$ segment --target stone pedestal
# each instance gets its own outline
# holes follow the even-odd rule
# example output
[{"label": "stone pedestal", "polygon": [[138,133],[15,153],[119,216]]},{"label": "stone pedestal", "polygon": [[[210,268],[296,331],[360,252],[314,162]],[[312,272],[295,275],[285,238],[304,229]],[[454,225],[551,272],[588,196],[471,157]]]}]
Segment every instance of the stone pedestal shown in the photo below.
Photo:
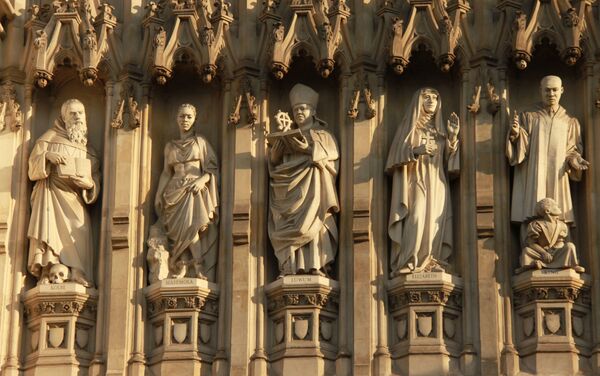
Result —
[{"label": "stone pedestal", "polygon": [[590,276],[576,273],[572,269],[556,270],[547,269],[525,272],[512,278],[515,303],[515,334],[517,347],[520,357],[521,370],[537,374],[573,374],[589,370],[588,360],[591,354],[592,340],[592,331],[590,314]]},{"label": "stone pedestal", "polygon": [[402,275],[391,280],[388,289],[390,311],[392,315],[390,340],[394,374],[413,375],[442,375],[458,370],[461,347],[462,328],[461,321],[463,283],[461,278],[442,272],[424,272],[412,274]]},{"label": "stone pedestal", "polygon": [[94,353],[96,313],[98,295],[97,291],[74,283],[40,285],[24,293],[25,316],[27,329],[24,338],[24,349],[26,353],[24,371],[24,375],[79,375],[87,375],[89,365]]},{"label": "stone pedestal", "polygon": [[217,337],[218,297],[219,292],[217,285],[201,279],[191,278],[166,279],[153,284],[147,287],[145,292],[147,301],[148,313],[147,342],[148,364],[153,375],[210,375],[212,363],[216,352]]},{"label": "stone pedestal", "polygon": [[335,361],[337,354],[339,284],[335,281],[321,276],[305,275],[286,276],[270,284],[266,288],[268,302],[269,324],[269,359],[275,375],[296,376],[313,375],[318,376],[335,374]]}]

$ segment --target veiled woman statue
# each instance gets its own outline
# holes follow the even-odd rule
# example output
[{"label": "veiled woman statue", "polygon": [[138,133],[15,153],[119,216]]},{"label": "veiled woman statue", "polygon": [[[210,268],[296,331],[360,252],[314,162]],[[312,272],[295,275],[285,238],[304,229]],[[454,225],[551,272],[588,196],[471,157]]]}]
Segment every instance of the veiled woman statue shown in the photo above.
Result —
[{"label": "veiled woman statue", "polygon": [[218,162],[215,154],[208,142],[194,131],[196,108],[189,104],[182,104],[178,110],[177,119],[181,138],[168,142],[164,151],[164,168],[159,181],[155,203],[156,211],[159,217],[159,222],[152,227],[155,234],[160,226],[168,239],[170,277],[179,278],[187,276],[214,280],[214,270],[217,262],[218,212]]},{"label": "veiled woman statue", "polygon": [[410,106],[395,135],[386,165],[386,172],[393,176],[393,185],[388,232],[392,242],[390,262],[392,278],[400,274],[424,271],[442,271],[452,251],[452,217],[448,173],[458,171],[459,165],[458,141],[459,123],[458,117],[454,112],[445,127],[442,119],[441,102],[438,91],[430,88],[423,88],[414,93]]}]

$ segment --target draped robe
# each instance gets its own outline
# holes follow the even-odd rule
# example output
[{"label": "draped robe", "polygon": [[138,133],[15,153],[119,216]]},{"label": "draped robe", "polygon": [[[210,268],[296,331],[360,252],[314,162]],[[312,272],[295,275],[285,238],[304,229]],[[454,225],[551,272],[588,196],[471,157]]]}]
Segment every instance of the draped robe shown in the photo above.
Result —
[{"label": "draped robe", "polygon": [[571,168],[566,160],[574,154],[582,155],[583,150],[580,127],[578,120],[570,116],[561,105],[552,117],[540,104],[535,111],[521,113],[520,120],[519,136],[513,141],[507,138],[506,153],[511,166],[515,166],[512,198],[511,221],[522,223],[536,216],[535,206],[537,202],[544,198],[551,198],[557,203],[563,214],[564,221],[571,224],[575,223],[569,182],[569,178],[576,181],[581,179],[581,172]]},{"label": "draped robe", "polygon": [[337,252],[338,230],[334,215],[340,210],[336,188],[339,160],[338,146],[333,135],[323,126],[315,124],[308,130],[303,129],[303,133],[312,147],[311,154],[294,152],[284,154],[282,162],[278,164],[269,163],[270,181],[270,205],[268,227],[269,236],[281,269],[284,274],[294,274],[300,271],[322,270],[326,272],[326,266],[334,261]]},{"label": "draped robe", "polygon": [[[159,187],[158,199],[162,208],[161,218],[164,224],[166,233],[173,245],[170,258],[173,263],[177,261],[198,235],[201,246],[201,254],[204,265],[204,270],[207,277],[212,276],[217,260],[217,244],[218,230],[216,226],[218,222],[218,163],[215,152],[202,136],[195,136],[170,141],[165,147],[164,156],[166,167],[169,175],[163,183],[165,188]],[[206,188],[195,194],[189,189],[197,179],[201,178],[204,174],[209,174],[210,178]],[[184,163],[198,161],[200,165],[200,172],[199,176],[187,174],[184,170]]]},{"label": "draped robe", "polygon": [[[53,128],[44,133],[36,142],[29,159],[28,177],[35,183],[31,197],[31,215],[28,230],[28,237],[30,241],[30,248],[28,260],[28,268],[32,274],[39,278],[44,267],[54,264],[60,263],[83,272],[89,281],[93,281],[93,271],[94,251],[90,218],[85,205],[94,203],[98,196],[100,187],[99,159],[91,147],[71,142],[68,138],[64,123],[57,121]],[[90,160],[93,185],[92,189],[80,189],[68,177],[60,176],[57,172],[57,167],[45,159],[48,152],[54,152],[64,157],[86,159]]]},{"label": "draped robe", "polygon": [[[450,257],[452,250],[452,214],[447,169],[455,173],[459,168],[458,140],[451,143],[446,136],[446,131],[442,123],[441,108],[441,100],[438,94],[438,107],[429,124],[420,124],[422,105],[421,95],[425,89],[421,89],[414,94],[410,108],[395,135],[386,165],[386,172],[392,176],[393,185],[388,226],[388,233],[392,241],[390,263],[392,274],[419,272],[429,265],[432,260],[442,263]],[[413,150],[426,142],[435,144],[438,150],[432,155],[415,155]]]}]

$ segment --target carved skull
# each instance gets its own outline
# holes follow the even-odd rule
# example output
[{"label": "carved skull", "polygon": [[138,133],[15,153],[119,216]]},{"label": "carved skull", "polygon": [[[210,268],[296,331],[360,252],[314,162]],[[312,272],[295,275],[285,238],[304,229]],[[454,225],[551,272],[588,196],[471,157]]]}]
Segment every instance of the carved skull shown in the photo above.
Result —
[{"label": "carved skull", "polygon": [[51,267],[50,272],[50,282],[56,284],[60,284],[69,280],[70,276],[70,271],[68,267],[62,264],[55,264]]}]

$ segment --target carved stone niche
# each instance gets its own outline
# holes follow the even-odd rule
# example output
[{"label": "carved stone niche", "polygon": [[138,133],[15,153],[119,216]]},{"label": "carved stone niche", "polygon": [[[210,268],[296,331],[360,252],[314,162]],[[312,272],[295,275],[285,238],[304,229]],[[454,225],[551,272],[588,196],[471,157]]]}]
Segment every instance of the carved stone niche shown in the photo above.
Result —
[{"label": "carved stone niche", "polygon": [[393,372],[398,374],[423,375],[441,375],[459,371],[459,358],[462,347],[462,300],[463,282],[461,278],[444,272],[422,272],[401,275],[391,280],[388,289],[389,303],[392,320],[390,320],[391,329],[390,346]]},{"label": "carved stone niche", "polygon": [[577,374],[588,371],[592,345],[591,307],[590,292],[591,277],[586,274],[579,274],[571,269],[544,269],[521,273],[512,279],[515,304],[515,331],[517,348],[520,358],[520,370],[536,374]]},{"label": "carved stone niche", "polygon": [[326,375],[335,374],[335,361],[337,353],[337,327],[339,288],[338,282],[325,277],[314,275],[287,275],[266,286],[269,319],[268,324],[268,354],[274,374],[290,376],[319,375]]},{"label": "carved stone niche", "polygon": [[145,291],[147,302],[148,312],[147,343],[148,365],[153,375],[210,375],[213,359],[216,353],[217,341],[217,327],[219,290],[216,284],[198,278],[183,278],[181,279],[165,279],[146,287]]},{"label": "carved stone niche", "polygon": [[68,282],[61,284],[45,284],[37,286],[24,294],[23,301],[25,308],[25,315],[26,329],[24,335],[24,350],[26,354],[24,366],[24,375],[77,375],[86,374],[94,353],[96,313],[98,293],[95,289],[87,288],[79,284]]}]

